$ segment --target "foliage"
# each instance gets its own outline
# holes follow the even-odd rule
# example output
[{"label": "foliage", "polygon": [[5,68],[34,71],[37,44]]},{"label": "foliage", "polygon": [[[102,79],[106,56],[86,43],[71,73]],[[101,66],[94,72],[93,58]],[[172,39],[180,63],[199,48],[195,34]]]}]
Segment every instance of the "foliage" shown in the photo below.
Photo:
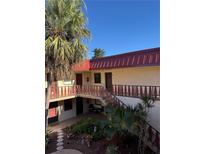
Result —
[{"label": "foliage", "polygon": [[118,154],[118,147],[117,146],[112,144],[113,145],[109,145],[106,150],[106,154]]},{"label": "foliage", "polygon": [[142,127],[146,120],[147,114],[145,109],[143,105],[142,104],[138,104],[135,108],[133,108],[129,106],[126,108],[120,106],[116,106],[114,107],[110,104],[109,104],[105,107],[105,111],[108,118],[107,120],[99,120],[101,121],[91,118],[89,118],[78,123],[72,126],[71,129],[72,132],[78,134],[90,134],[93,138],[93,140],[98,140],[104,138],[108,139],[109,140],[113,139],[113,137],[117,135],[117,136],[122,137],[127,135],[128,134],[139,135],[140,132]]},{"label": "foliage", "polygon": [[72,127],[71,125],[71,131],[76,134],[88,134],[92,136],[93,140],[96,140],[94,141],[104,138],[104,133],[102,129],[101,121],[97,120],[93,118],[88,118],[84,120],[83,120],[78,123],[73,125]]},{"label": "foliage", "polygon": [[[105,133],[109,139],[113,139],[112,140],[117,136],[122,140],[123,137],[125,141],[127,135],[129,134],[136,135],[138,138],[138,153],[143,153],[144,149],[143,142],[143,140],[142,140],[145,134],[146,119],[147,117],[146,103],[142,102],[144,103],[138,103],[134,108],[130,106],[129,106],[125,108],[120,106],[114,106],[110,104],[105,108],[106,113],[108,117],[109,123],[109,127],[104,131],[109,133]],[[128,138],[127,138],[128,140],[130,139]],[[122,141],[117,141],[120,142]]]},{"label": "foliage", "polygon": [[49,141],[49,139],[48,135],[45,135],[45,145],[47,148]]},{"label": "foliage", "polygon": [[146,107],[153,107],[154,103],[154,99],[150,97],[146,96],[142,98],[143,102],[143,103],[145,106]]},{"label": "foliage", "polygon": [[[87,52],[87,48],[84,44],[86,40],[90,38],[90,33],[86,26],[87,20],[83,9],[86,7],[83,0],[49,0],[46,2],[45,15],[45,30],[46,34],[45,39],[45,60],[46,74],[49,74],[46,97],[46,110],[48,110],[49,105],[50,85],[52,81],[62,80],[67,79],[71,79],[72,67],[74,64],[79,62],[86,56]],[[46,127],[48,124],[47,116],[47,111],[46,112]]]},{"label": "foliage", "polygon": [[120,107],[122,106],[114,107],[109,104],[105,109],[106,115],[107,113],[109,123],[109,127],[106,128],[105,133],[108,138],[112,137],[116,134],[123,135],[123,133],[127,131],[128,132],[135,134],[136,134],[137,129],[136,128],[137,126],[141,126],[141,124],[145,123],[145,122],[147,115],[147,114],[143,105],[139,104],[134,108],[133,108],[129,106],[126,108]]},{"label": "foliage", "polygon": [[49,135],[53,132],[51,130],[47,129],[45,135],[45,145],[47,148],[50,138],[49,140]]},{"label": "foliage", "polygon": [[105,53],[104,49],[96,48],[93,50],[94,56],[93,55],[92,59],[103,57]]},{"label": "foliage", "polygon": [[84,44],[83,41],[90,38],[90,33],[86,26],[87,21],[83,11],[85,7],[83,0],[49,0],[46,6],[45,15],[46,34],[45,47],[45,57],[46,67],[51,75],[51,79],[54,80],[64,79],[66,77],[70,78],[71,69],[72,65],[78,62],[84,58],[87,52],[87,48]]},{"label": "foliage", "polygon": [[96,121],[95,119],[89,118],[88,119],[80,121],[80,122],[75,124],[71,127],[71,131],[74,133],[78,134],[85,133],[91,134],[91,133],[93,130],[93,126]]}]

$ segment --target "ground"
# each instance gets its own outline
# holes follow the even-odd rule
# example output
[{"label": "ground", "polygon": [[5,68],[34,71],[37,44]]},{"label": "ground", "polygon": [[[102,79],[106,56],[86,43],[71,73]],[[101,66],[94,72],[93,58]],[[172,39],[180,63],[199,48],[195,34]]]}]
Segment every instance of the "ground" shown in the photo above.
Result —
[{"label": "ground", "polygon": [[[76,138],[69,139],[69,142],[66,137],[66,133],[65,128],[70,126],[77,122],[89,117],[93,117],[97,119],[104,119],[106,118],[105,115],[101,114],[90,113],[88,114],[83,114],[65,121],[63,122],[54,124],[49,126],[48,128],[54,132],[50,134],[50,141],[48,146],[46,149],[46,154],[49,154],[56,151],[57,143],[57,134],[58,130],[62,129],[64,134],[64,138],[63,145],[64,149],[76,149],[84,153],[85,154],[94,154],[96,153],[100,154],[104,154],[106,148],[104,147],[102,147],[102,145],[104,141],[93,142],[89,148],[85,145],[83,145],[79,142],[81,142],[81,137],[79,136],[74,137]],[[102,152],[100,153],[99,153],[99,149]]]},{"label": "ground", "polygon": [[[100,114],[85,114],[87,115],[83,115],[70,119],[59,124],[53,125],[48,128],[53,130],[53,133],[50,134],[50,141],[47,148],[46,149],[46,154],[52,154],[58,150],[56,150],[57,146],[58,134],[59,130],[62,130],[63,137],[63,148],[66,149],[75,149],[83,153],[84,154],[105,154],[107,146],[117,141],[109,141],[105,139],[104,139],[97,141],[92,141],[91,146],[89,147],[85,144],[82,143],[82,139],[81,139],[83,134],[77,135],[76,135],[73,137],[68,139],[67,136],[66,127],[68,127],[77,122],[85,118],[90,117],[94,117],[98,119],[104,119],[105,117],[104,115]],[[118,143],[120,153],[118,154],[137,154],[137,137],[135,137],[127,140],[123,138],[117,139]],[[153,154],[148,148],[147,151],[145,154]]]},{"label": "ground", "polygon": [[[84,154],[105,154],[106,149],[110,142],[105,139],[94,142],[94,141],[92,142],[90,147],[87,147],[87,145],[81,143],[81,135],[77,135],[71,139],[67,140],[65,136],[64,139],[64,149],[74,149],[78,150]],[[133,141],[129,143],[125,146],[125,145],[122,141],[121,144],[119,145],[120,149],[119,147],[120,154],[137,154],[137,140],[133,140]],[[53,133],[52,136],[52,140],[47,149],[46,150],[46,154],[49,154],[56,151],[57,135],[57,133]],[[147,150],[146,154],[152,154],[152,152],[147,149]],[[65,130],[64,128],[64,132],[65,134]]]}]

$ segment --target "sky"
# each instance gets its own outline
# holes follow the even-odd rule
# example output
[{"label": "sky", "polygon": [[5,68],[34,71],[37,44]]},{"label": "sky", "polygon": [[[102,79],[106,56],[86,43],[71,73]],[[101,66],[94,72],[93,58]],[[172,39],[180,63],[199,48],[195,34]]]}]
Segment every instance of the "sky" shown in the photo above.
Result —
[{"label": "sky", "polygon": [[159,0],[85,0],[87,8],[86,14],[88,19],[88,28],[91,32],[92,38],[87,44],[89,50],[88,53],[89,59],[93,56],[92,52],[94,48],[101,48],[105,50],[105,56],[106,56],[134,51],[142,49],[151,48],[160,46],[160,4]]}]

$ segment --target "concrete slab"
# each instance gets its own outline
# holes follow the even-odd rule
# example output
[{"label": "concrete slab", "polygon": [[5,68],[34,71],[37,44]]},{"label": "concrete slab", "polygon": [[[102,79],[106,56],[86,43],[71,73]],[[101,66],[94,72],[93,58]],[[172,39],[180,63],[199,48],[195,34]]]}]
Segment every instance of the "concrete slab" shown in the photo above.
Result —
[{"label": "concrete slab", "polygon": [[64,135],[58,135],[57,137],[58,139],[63,138],[64,138]]},{"label": "concrete slab", "polygon": [[71,149],[62,149],[64,150],[54,152],[50,154],[83,154],[83,153],[77,150]]},{"label": "concrete slab", "polygon": [[62,151],[63,150],[63,146],[59,146],[55,149],[57,149],[57,151]]},{"label": "concrete slab", "polygon": [[65,143],[62,142],[60,142],[56,144],[58,145],[56,146],[61,146]]},{"label": "concrete slab", "polygon": [[64,139],[62,138],[60,138],[56,141],[59,142],[63,142]]}]

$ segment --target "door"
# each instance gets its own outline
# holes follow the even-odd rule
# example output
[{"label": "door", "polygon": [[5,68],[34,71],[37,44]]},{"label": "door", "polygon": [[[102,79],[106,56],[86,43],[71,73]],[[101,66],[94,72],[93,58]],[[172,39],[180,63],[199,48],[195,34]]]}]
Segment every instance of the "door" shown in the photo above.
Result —
[{"label": "door", "polygon": [[76,111],[77,115],[84,113],[83,112],[83,98],[81,97],[77,97],[76,100]]},{"label": "door", "polygon": [[80,73],[78,74],[76,74],[76,85],[81,85],[82,87],[82,74]]},{"label": "door", "polygon": [[105,85],[107,90],[111,92],[112,90],[112,74],[110,71],[109,73],[105,73]]}]

